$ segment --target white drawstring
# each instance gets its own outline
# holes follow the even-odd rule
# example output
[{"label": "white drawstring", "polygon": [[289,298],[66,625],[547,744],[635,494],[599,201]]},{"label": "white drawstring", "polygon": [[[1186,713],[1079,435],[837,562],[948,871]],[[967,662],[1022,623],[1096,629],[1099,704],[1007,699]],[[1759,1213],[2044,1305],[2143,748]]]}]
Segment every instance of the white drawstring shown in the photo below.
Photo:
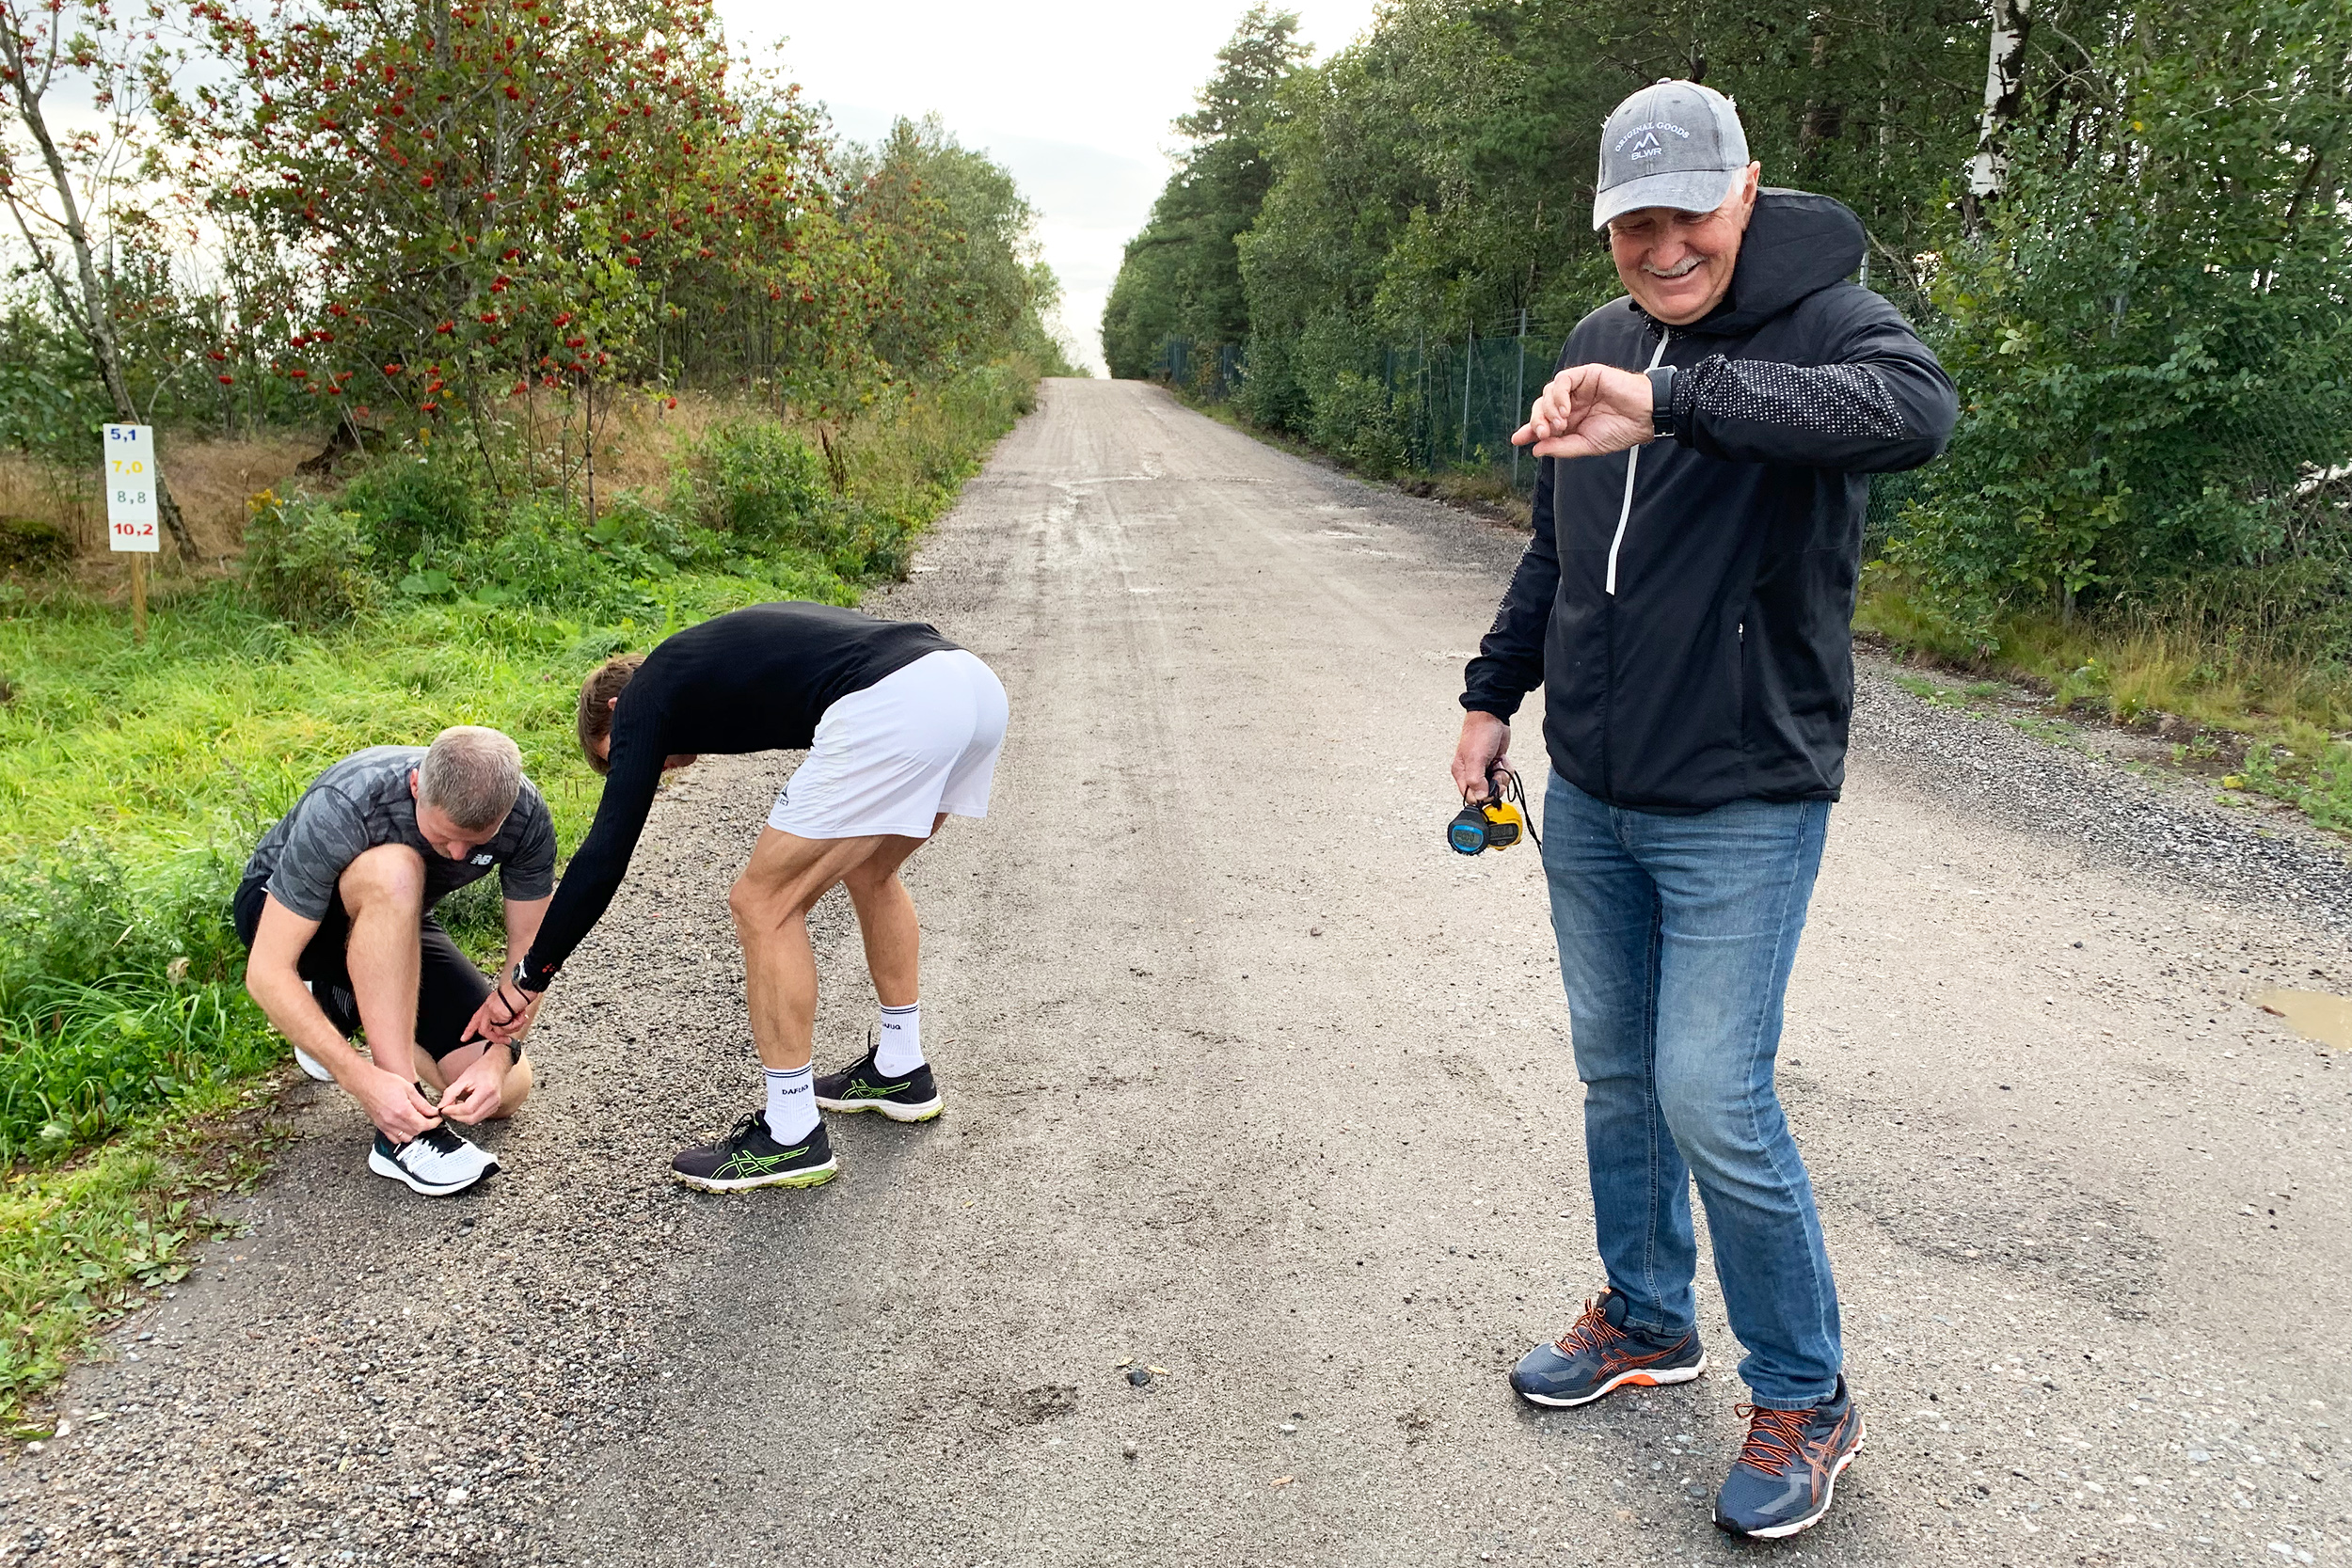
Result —
[{"label": "white drawstring", "polygon": [[[1619,553],[1626,531],[1633,498],[1640,446],[1629,449],[1629,459],[1620,516],[1607,560],[1605,592],[1613,597],[1616,592],[1617,567]],[[1671,331],[1661,326],[1661,339],[1647,369],[1654,370],[1661,364]]]}]

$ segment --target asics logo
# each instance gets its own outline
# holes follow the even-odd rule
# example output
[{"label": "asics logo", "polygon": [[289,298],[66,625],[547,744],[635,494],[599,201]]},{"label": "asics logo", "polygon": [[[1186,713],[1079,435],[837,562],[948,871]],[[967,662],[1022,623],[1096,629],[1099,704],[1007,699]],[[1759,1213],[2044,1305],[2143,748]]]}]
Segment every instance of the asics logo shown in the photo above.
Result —
[{"label": "asics logo", "polygon": [[713,1175],[720,1178],[767,1175],[786,1162],[806,1153],[808,1146],[804,1145],[800,1148],[787,1150],[774,1155],[759,1156],[738,1152]]},{"label": "asics logo", "polygon": [[912,1079],[898,1084],[884,1085],[863,1082],[853,1085],[847,1092],[847,1098],[884,1098],[904,1090],[910,1086]]}]

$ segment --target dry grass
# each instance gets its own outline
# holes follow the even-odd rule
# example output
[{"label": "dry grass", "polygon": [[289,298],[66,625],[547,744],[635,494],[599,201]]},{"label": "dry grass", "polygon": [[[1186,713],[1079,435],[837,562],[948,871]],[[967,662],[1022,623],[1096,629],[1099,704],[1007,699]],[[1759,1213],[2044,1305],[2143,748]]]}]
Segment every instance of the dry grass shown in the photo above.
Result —
[{"label": "dry grass", "polygon": [[[203,557],[216,563],[240,549],[247,498],[261,489],[284,486],[299,464],[316,453],[321,443],[308,436],[281,436],[256,439],[213,440],[167,435],[162,440],[164,470]],[[56,524],[73,538],[77,551],[85,557],[109,555],[95,457],[87,472],[71,469],[19,453],[0,453],[0,515],[33,518]]]}]

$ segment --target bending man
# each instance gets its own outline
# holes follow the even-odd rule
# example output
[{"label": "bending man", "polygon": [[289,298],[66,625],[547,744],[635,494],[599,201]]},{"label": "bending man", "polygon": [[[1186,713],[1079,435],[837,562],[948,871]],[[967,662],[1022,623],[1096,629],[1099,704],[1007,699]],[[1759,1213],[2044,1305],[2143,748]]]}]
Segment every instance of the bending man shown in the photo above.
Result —
[{"label": "bending man", "polygon": [[[737,610],[671,637],[646,656],[613,658],[588,677],[580,694],[578,736],[591,766],[609,777],[592,829],[568,867],[535,942],[474,1018],[473,1027],[501,1039],[538,999],[609,904],[628,867],[662,773],[703,755],[804,749],[810,752],[776,801],[729,899],[745,960],[752,1037],[766,1076],[767,1102],[715,1143],[685,1149],[672,1163],[677,1180],[707,1190],[819,1185],[837,1171],[818,1110],[878,1111],[897,1121],[930,1120],[943,1102],[920,1046],[917,915],[898,871],[949,815],[982,817],[1008,717],[1004,689],[983,662],[922,624],[881,621],[855,611],[810,603],[776,603]],[[804,916],[834,883],[849,889],[882,1013],[876,1043],[859,1062],[819,1080],[811,1076],[818,979]]]},{"label": "bending man", "polygon": [[[441,731],[429,748],[385,746],[359,752],[329,767],[259,842],[232,903],[235,930],[250,951],[246,986],[311,1077],[337,1082],[358,1101],[377,1129],[368,1167],[429,1196],[459,1192],[499,1168],[495,1158],[447,1126],[510,1115],[530,1093],[532,1079],[518,1044],[531,1021],[528,1009],[500,1044],[481,1041],[469,1022],[491,993],[491,982],[464,956],[430,911],[443,895],[500,869],[510,953],[524,950],[537,931],[553,886],[557,843],[546,803],[523,773],[516,743],[497,730],[464,725]],[[362,1057],[347,1041],[364,1030],[369,1054]],[[421,1081],[442,1094],[438,1110],[422,1096]]]},{"label": "bending man", "polygon": [[1523,692],[1542,684],[1549,762],[1542,847],[1571,1022],[1605,1290],[1567,1333],[1518,1363],[1513,1387],[1543,1406],[1581,1406],[1622,1386],[1685,1383],[1707,1366],[1695,1326],[1692,1180],[1707,1207],[1719,1282],[1753,1399],[1749,1435],[1716,1498],[1715,1523],[1739,1536],[1785,1537],[1819,1520],[1863,1430],[1845,1382],[1836,1292],[1809,1181],[1773,1086],[1784,995],[1842,773],[1853,692],[1850,631],[1870,473],[1917,467],[1938,453],[1956,419],[1956,393],[1933,356],[1883,297],[1844,280],[1864,255],[1860,222],[1833,199],[1763,190],[1730,101],[1689,82],[1661,82],[1622,103],[1604,129],[1595,210],[1628,294],[1581,321],[1518,440],[1540,457],[1532,541],[1468,677],[1454,777],[1467,794],[1485,796]]}]

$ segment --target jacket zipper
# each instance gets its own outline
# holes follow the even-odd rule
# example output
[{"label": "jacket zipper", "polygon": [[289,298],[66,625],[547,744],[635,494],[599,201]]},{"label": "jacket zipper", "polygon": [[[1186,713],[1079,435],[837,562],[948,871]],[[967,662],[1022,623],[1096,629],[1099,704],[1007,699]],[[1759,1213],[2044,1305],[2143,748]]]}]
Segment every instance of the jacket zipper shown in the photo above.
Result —
[{"label": "jacket zipper", "polygon": [[[1620,515],[1607,559],[1605,592],[1612,596],[1615,595],[1619,553],[1627,530],[1635,489],[1635,482],[1641,447],[1636,446],[1629,449]],[[1660,341],[1646,370],[1658,369],[1671,337],[1671,330],[1661,325]]]},{"label": "jacket zipper", "polygon": [[[1629,521],[1641,447],[1629,448],[1627,471],[1620,516],[1606,561],[1605,593],[1611,602],[1605,609],[1605,641],[1607,667],[1602,705],[1602,780],[1606,798],[1614,802],[1613,737],[1615,688],[1614,606],[1619,554]],[[1647,370],[1658,368],[1671,337],[1671,329],[1660,323],[1661,337]]]}]

